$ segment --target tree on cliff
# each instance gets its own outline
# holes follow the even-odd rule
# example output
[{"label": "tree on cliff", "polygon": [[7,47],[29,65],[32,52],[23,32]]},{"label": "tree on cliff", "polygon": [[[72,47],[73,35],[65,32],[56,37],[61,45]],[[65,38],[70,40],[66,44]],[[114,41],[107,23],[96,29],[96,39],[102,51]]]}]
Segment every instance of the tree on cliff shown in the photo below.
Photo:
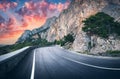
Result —
[{"label": "tree on cliff", "polygon": [[87,32],[87,34],[93,35],[97,35],[104,38],[108,38],[110,34],[114,34],[114,33],[118,35],[120,35],[120,23],[114,21],[114,18],[110,16],[109,15],[102,12],[100,12],[95,15],[88,18],[84,21],[83,21],[85,26],[81,29],[86,32]]}]

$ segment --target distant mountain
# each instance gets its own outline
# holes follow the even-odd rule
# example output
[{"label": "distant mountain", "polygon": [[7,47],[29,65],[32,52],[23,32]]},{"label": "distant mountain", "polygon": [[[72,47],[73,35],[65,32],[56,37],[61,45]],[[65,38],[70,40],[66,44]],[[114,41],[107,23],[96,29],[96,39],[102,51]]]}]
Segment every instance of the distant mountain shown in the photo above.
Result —
[{"label": "distant mountain", "polygon": [[0,47],[7,46],[5,45],[4,45],[0,44]]},{"label": "distant mountain", "polygon": [[0,45],[1,48],[3,46],[1,45]]},{"label": "distant mountain", "polygon": [[37,33],[37,35],[42,32],[43,32],[48,29],[49,29],[52,24],[53,23],[54,23],[57,17],[54,16],[54,17],[47,19],[46,23],[42,26],[39,28],[33,29],[32,31],[28,30],[26,30],[18,40],[16,43],[21,43],[31,38],[32,38],[32,36],[36,35]]},{"label": "distant mountain", "polygon": [[[65,36],[71,33],[74,35],[75,39],[72,45],[71,44],[71,48],[75,50],[76,51],[82,52],[97,53],[106,52],[108,50],[120,50],[120,40],[113,36],[107,39],[103,39],[97,36],[90,36],[86,34],[86,33],[82,31],[82,27],[84,27],[84,25],[83,20],[84,20],[89,17],[98,13],[99,12],[103,12],[109,15],[115,19],[115,21],[116,21],[120,22],[120,0],[72,0],[72,1],[69,7],[60,14],[59,17],[56,18],[56,17],[51,20],[52,19],[48,19],[45,24],[41,28],[35,29],[32,31],[25,31],[25,33],[21,36],[17,42],[22,42],[26,40],[28,40],[28,38],[36,39],[43,38],[49,41],[49,42],[53,42],[53,41],[62,39]],[[90,48],[90,44],[94,44],[95,46]]]}]

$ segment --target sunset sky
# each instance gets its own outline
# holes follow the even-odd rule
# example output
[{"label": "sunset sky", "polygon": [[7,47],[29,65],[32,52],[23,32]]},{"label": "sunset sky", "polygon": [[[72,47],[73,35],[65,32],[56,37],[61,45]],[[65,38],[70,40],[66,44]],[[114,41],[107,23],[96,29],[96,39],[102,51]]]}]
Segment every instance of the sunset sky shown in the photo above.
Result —
[{"label": "sunset sky", "polygon": [[54,16],[58,16],[62,10],[67,8],[70,3],[70,0],[0,0],[0,44],[12,44],[16,42],[16,41],[21,35],[25,30],[31,30],[35,28],[37,28],[44,24],[47,18],[53,17]]}]

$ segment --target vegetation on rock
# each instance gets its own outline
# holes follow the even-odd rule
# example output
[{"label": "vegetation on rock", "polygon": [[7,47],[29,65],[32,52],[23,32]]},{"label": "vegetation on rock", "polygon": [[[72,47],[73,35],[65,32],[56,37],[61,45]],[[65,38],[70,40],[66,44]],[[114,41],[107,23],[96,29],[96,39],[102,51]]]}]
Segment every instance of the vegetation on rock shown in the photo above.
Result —
[{"label": "vegetation on rock", "polygon": [[111,56],[120,56],[120,51],[118,50],[110,50],[106,51],[106,53],[107,54]]},{"label": "vegetation on rock", "polygon": [[63,46],[67,43],[73,43],[74,39],[73,35],[71,34],[69,34],[65,36],[61,39],[57,41],[56,39],[54,42],[54,44],[57,44]]},{"label": "vegetation on rock", "polygon": [[56,39],[54,42],[49,42],[45,39],[40,39],[40,38],[33,41],[32,39],[27,39],[29,40],[22,42],[24,43],[17,43],[12,45],[8,45],[6,46],[0,47],[0,55],[8,53],[22,48],[28,46],[38,46],[42,47],[52,45],[57,45],[55,44],[63,46],[67,43],[70,43],[74,41],[74,38],[72,34],[67,34],[69,35],[64,36],[64,38],[57,41]]},{"label": "vegetation on rock", "polygon": [[109,15],[102,12],[101,12],[97,13],[97,14],[90,17],[83,21],[85,26],[81,29],[85,32],[87,32],[87,34],[92,35],[97,35],[103,38],[108,38],[111,34],[115,34],[120,35],[120,23],[119,22],[115,22],[113,17],[109,16]]}]

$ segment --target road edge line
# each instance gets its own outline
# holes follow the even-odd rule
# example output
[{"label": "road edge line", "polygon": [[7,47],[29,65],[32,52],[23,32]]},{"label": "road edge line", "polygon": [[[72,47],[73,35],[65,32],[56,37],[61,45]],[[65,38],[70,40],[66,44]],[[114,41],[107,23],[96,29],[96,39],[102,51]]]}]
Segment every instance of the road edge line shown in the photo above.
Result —
[{"label": "road edge line", "polygon": [[97,66],[89,64],[88,64],[74,60],[69,58],[63,57],[64,58],[70,61],[80,64],[91,67],[99,69],[110,70],[120,70],[120,68],[110,68]]},{"label": "road edge line", "polygon": [[35,49],[33,55],[33,59],[32,68],[31,75],[30,79],[34,79],[35,66]]},{"label": "road edge line", "polygon": [[[85,56],[95,58],[102,59],[106,59],[119,60],[120,58],[120,57],[115,57],[103,56],[98,56],[85,54],[79,53],[77,51],[71,50],[68,49],[67,51],[74,54]],[[62,47],[58,47],[60,48],[64,50],[66,50]]]}]

